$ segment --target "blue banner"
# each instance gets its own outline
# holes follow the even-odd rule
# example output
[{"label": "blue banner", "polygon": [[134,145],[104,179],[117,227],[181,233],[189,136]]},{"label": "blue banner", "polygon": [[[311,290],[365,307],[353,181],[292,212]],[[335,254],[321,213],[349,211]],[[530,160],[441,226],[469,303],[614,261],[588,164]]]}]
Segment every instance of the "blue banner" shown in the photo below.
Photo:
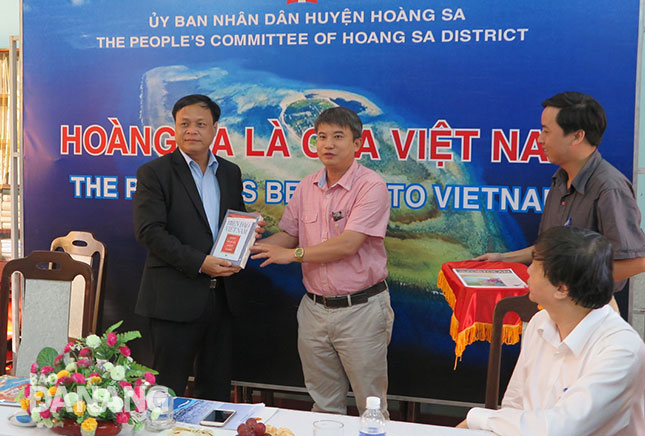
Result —
[{"label": "blue banner", "polygon": [[[545,196],[556,167],[548,163],[538,143],[542,100],[562,91],[575,90],[591,94],[605,107],[609,125],[599,151],[631,180],[634,130],[634,108],[639,9],[637,1],[621,2],[620,7],[597,1],[411,0],[404,3],[382,0],[240,0],[235,2],[150,0],[23,0],[24,58],[24,190],[25,252],[48,248],[52,239],[73,230],[89,230],[109,247],[102,326],[124,318],[131,328],[146,329],[146,321],[133,314],[145,252],[134,240],[131,219],[137,167],[174,149],[172,104],[183,95],[203,92],[223,107],[213,150],[242,167],[247,209],[262,212],[273,232],[298,181],[322,166],[315,156],[313,122],[320,111],[338,104],[357,110],[365,126],[359,162],[379,172],[388,183],[392,210],[386,242],[392,299],[396,317],[390,352],[390,394],[470,402],[483,401],[488,343],[470,345],[454,371],[454,343],[448,334],[451,311],[435,282],[443,262],[470,258],[484,252],[522,248],[534,242]],[[299,386],[303,385],[296,348],[296,307],[304,291],[298,264],[261,269],[252,261],[240,278],[247,284],[234,304],[237,338],[235,379],[247,382]],[[142,343],[137,358],[145,361],[150,349]]]}]

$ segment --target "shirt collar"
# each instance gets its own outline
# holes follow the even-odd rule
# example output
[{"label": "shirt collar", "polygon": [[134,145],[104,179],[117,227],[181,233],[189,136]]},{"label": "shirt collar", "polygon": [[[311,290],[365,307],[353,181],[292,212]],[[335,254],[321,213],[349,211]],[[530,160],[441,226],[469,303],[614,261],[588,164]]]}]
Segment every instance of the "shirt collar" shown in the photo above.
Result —
[{"label": "shirt collar", "polygon": [[613,310],[608,304],[600,308],[595,309],[588,313],[583,319],[563,341],[576,356],[581,352],[592,335],[592,334]]},{"label": "shirt collar", "polygon": [[[329,189],[337,185],[343,188],[348,191],[351,190],[352,185],[354,180],[354,176],[358,168],[358,163],[354,160],[351,165],[342,177],[331,187],[326,187]],[[323,168],[320,172],[320,176],[316,182],[315,182],[321,189],[325,188],[327,181],[326,174],[326,170]],[[313,179],[316,180],[316,178]]]},{"label": "shirt collar", "polygon": [[537,329],[542,338],[556,348],[560,348],[564,345],[576,356],[581,353],[592,334],[605,320],[612,310],[608,304],[600,308],[595,309],[588,313],[569,334],[565,339],[561,341],[559,336],[559,332],[556,325],[549,316],[545,323]]},{"label": "shirt collar", "polygon": [[[596,149],[590,156],[588,160],[573,180],[571,184],[576,191],[583,195],[585,192],[585,188],[587,183],[598,166],[602,162],[602,157],[599,151]],[[568,176],[565,170],[561,168],[554,174],[553,179],[559,179],[562,183],[566,184]]]},{"label": "shirt collar", "polygon": [[[214,174],[216,172],[218,168],[218,162],[215,156],[212,152],[209,152],[209,159],[207,164],[207,168],[212,168]],[[182,150],[178,148],[178,149],[185,160],[188,166],[190,167],[194,164],[195,165],[199,168],[199,164],[195,161],[188,155]]]}]

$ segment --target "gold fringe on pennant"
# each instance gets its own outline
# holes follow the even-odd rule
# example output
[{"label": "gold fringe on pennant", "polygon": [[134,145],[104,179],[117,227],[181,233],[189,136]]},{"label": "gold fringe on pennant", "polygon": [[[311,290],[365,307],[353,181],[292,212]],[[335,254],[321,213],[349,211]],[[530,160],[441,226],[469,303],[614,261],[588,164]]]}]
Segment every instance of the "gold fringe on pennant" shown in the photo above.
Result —
[{"label": "gold fringe on pennant", "polygon": [[511,345],[515,344],[519,342],[522,331],[522,323],[521,321],[516,325],[503,325],[502,332],[502,343],[504,344]]},{"label": "gold fringe on pennant", "polygon": [[[454,370],[456,370],[457,362],[460,361],[466,347],[476,341],[481,340],[486,340],[490,342],[492,334],[492,324],[488,323],[476,322],[462,331],[459,331],[459,322],[454,314],[454,310],[456,303],[456,297],[447,280],[442,270],[438,272],[437,286],[442,290],[444,297],[453,311],[451,318],[450,329],[450,335],[456,344],[455,351],[455,355]],[[515,325],[510,325],[504,324],[502,328],[502,343],[509,345],[519,342],[522,329],[522,323]]]},{"label": "gold fringe on pennant", "polygon": [[[439,271],[437,281],[437,286],[441,289],[446,300],[454,312],[454,308],[456,303],[456,298],[453,291],[444,275],[443,271]],[[451,328],[452,330],[452,325]]]},{"label": "gold fringe on pennant", "polygon": [[[450,334],[456,344],[455,351],[456,358],[453,370],[456,370],[457,361],[460,360],[466,347],[476,341],[482,340],[491,341],[492,331],[492,324],[488,323],[475,322],[470,326],[459,332],[459,322],[453,313],[451,319]],[[509,345],[519,342],[520,337],[522,330],[522,323],[515,325],[503,325],[502,330],[502,343]]]}]

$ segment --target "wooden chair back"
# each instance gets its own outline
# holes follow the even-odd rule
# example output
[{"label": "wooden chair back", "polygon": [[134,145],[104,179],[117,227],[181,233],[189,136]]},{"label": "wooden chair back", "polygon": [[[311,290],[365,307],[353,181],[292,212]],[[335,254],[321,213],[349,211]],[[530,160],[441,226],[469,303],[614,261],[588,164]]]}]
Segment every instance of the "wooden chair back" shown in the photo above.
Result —
[{"label": "wooden chair back", "polygon": [[521,296],[506,297],[497,302],[494,311],[487,374],[485,401],[485,407],[489,409],[498,409],[499,400],[500,368],[501,362],[502,340],[502,335],[503,319],[508,312],[513,312],[517,313],[523,322],[528,322],[538,310],[537,304],[528,299],[528,293]]},{"label": "wooden chair back", "polygon": [[[9,296],[11,292],[11,278],[14,272],[20,273],[24,279],[24,285],[18,299],[20,303],[20,320],[13,319],[13,341],[20,341],[17,348],[18,352],[14,359],[15,374],[19,376],[27,376],[31,365],[35,360],[38,353],[44,346],[51,346],[57,349],[62,349],[68,341],[69,315],[72,282],[76,276],[82,275],[86,284],[84,294],[84,309],[82,327],[83,336],[89,334],[92,325],[93,289],[93,274],[89,265],[73,260],[67,253],[50,251],[34,251],[27,257],[9,261],[2,270],[0,290],[0,338],[6,338]],[[7,340],[0,340],[0,375],[5,373],[7,350]]]},{"label": "wooden chair back", "polygon": [[[59,237],[53,240],[50,249],[53,251],[61,250],[71,255],[75,260],[84,262],[89,264],[96,273],[96,277],[95,288],[93,289],[94,299],[93,313],[91,331],[96,333],[98,321],[100,317],[101,295],[103,284],[103,274],[106,255],[106,245],[96,239],[92,233],[83,231],[71,231],[65,236]],[[76,289],[83,289],[76,281],[73,285],[72,308],[81,310],[82,296]]]}]

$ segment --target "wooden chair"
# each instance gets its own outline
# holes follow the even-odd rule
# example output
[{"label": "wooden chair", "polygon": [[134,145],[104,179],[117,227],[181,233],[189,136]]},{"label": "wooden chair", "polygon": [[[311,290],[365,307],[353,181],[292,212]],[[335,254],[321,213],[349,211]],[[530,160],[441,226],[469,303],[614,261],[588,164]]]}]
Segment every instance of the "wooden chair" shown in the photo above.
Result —
[{"label": "wooden chair", "polygon": [[[14,272],[21,273],[24,279],[23,291],[19,297],[21,313],[20,320],[13,319],[13,341],[20,339],[17,356],[13,356],[16,376],[27,376],[31,365],[35,360],[38,353],[44,346],[50,346],[61,351],[68,341],[71,289],[71,284],[76,276],[81,275],[85,278],[84,309],[82,324],[82,336],[89,334],[93,322],[92,318],[93,296],[91,291],[93,287],[93,274],[89,265],[73,260],[66,252],[34,251],[27,257],[10,261],[5,265],[1,276],[0,299],[0,337],[6,337],[8,304],[11,291],[11,277]],[[1,362],[0,375],[5,373],[7,349],[6,340],[0,340],[0,350]]]},{"label": "wooden chair", "polygon": [[499,401],[500,366],[501,362],[503,319],[508,312],[514,312],[518,314],[522,322],[528,322],[538,310],[537,304],[529,300],[528,293],[521,296],[508,297],[504,298],[497,302],[494,310],[487,375],[485,401],[485,407],[489,409],[497,409]]},{"label": "wooden chair", "polygon": [[[92,233],[81,231],[71,231],[65,236],[56,238],[51,242],[51,251],[61,250],[71,255],[73,259],[87,263],[96,273],[96,285],[94,290],[93,323],[91,327],[91,332],[96,332],[100,313],[101,299],[101,294],[103,283],[103,273],[106,254],[106,248],[104,244],[96,239]],[[72,313],[82,313],[82,288],[81,279],[78,278],[74,280],[72,295]],[[78,334],[80,321],[77,319],[72,318],[72,333]]]}]

